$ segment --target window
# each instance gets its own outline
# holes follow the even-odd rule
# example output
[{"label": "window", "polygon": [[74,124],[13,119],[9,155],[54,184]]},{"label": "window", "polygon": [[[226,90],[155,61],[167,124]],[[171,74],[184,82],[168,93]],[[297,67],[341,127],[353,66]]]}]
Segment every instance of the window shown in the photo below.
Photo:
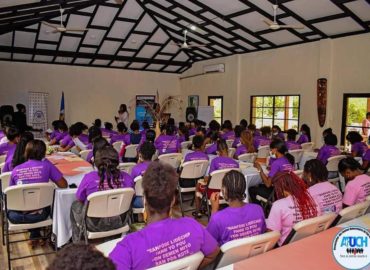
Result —
[{"label": "window", "polygon": [[269,96],[251,96],[251,122],[259,128],[263,126],[269,126],[278,125],[282,130],[293,129],[298,130],[299,124],[300,96],[298,95],[293,96],[293,95],[286,96],[276,95],[271,95]]},{"label": "window", "polygon": [[208,99],[208,106],[213,106],[214,108],[214,120],[215,120],[221,124],[222,124],[223,118],[223,96],[209,96]]}]

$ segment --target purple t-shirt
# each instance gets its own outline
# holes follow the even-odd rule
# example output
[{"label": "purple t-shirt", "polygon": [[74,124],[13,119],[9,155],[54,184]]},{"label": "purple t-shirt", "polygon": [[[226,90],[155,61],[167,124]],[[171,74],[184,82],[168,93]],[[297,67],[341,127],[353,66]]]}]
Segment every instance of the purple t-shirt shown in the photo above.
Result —
[{"label": "purple t-shirt", "polygon": [[304,134],[300,135],[300,136],[297,141],[297,143],[301,144],[309,142],[309,139],[307,135]]},{"label": "purple t-shirt", "polygon": [[134,166],[131,171],[131,176],[133,180],[137,177],[143,175],[147,169],[150,163],[150,161],[145,161],[140,163],[139,163]]},{"label": "purple t-shirt", "polygon": [[270,145],[271,141],[268,137],[264,136],[255,136],[253,140],[253,144],[255,148],[256,149],[257,149],[261,146],[263,146]]},{"label": "purple t-shirt", "polygon": [[4,143],[0,145],[0,155],[4,155],[7,154],[8,151],[14,148],[14,149],[16,148],[16,144],[15,144],[8,142],[6,143]]},{"label": "purple t-shirt", "polygon": [[238,146],[239,143],[240,145],[240,137],[236,137],[234,140],[233,145],[232,143],[232,148],[237,148]]},{"label": "purple t-shirt", "polygon": [[197,130],[196,128],[192,128],[190,129],[189,130],[189,135],[191,136],[196,134]]},{"label": "purple t-shirt", "polygon": [[235,135],[234,131],[229,131],[224,133],[221,135],[221,137],[222,139],[227,140],[233,140],[235,139]]},{"label": "purple t-shirt", "polygon": [[301,144],[297,143],[299,142],[292,141],[288,141],[285,143],[287,148],[289,149],[287,150],[295,150],[302,149]]},{"label": "purple t-shirt", "polygon": [[235,156],[238,157],[240,155],[248,153],[248,150],[246,146],[242,144],[243,145],[238,146],[235,152]]},{"label": "purple t-shirt", "polygon": [[370,149],[368,149],[364,155],[363,157],[363,161],[370,161]]},{"label": "purple t-shirt", "polygon": [[329,145],[325,145],[321,147],[318,153],[317,158],[319,160],[325,165],[328,163],[328,158],[339,155],[341,154],[340,150],[337,147]]},{"label": "purple t-shirt", "polygon": [[73,147],[75,145],[72,138],[68,133],[60,142],[60,146],[65,147],[70,146],[68,147]]},{"label": "purple t-shirt", "polygon": [[205,149],[205,153],[208,155],[216,154],[217,150],[217,143],[214,143]]},{"label": "purple t-shirt", "polygon": [[16,145],[14,144],[15,147],[10,148],[7,153],[6,155],[4,167],[2,170],[2,172],[7,172],[12,171],[13,167],[12,165],[12,161],[14,156],[14,154],[16,150]]},{"label": "purple t-shirt", "polygon": [[186,154],[185,159],[184,157],[184,162],[192,161],[197,160],[209,160],[209,158],[207,154],[201,151],[196,151]]},{"label": "purple t-shirt", "polygon": [[[99,191],[100,176],[99,176],[97,171],[92,171],[92,172],[85,174],[79,186],[76,194],[76,198],[80,201],[86,202],[89,195],[95,192]],[[119,180],[121,185],[120,184],[120,188],[132,188],[134,187],[134,183],[130,175],[124,172],[121,172]],[[110,188],[105,180],[103,189],[106,190],[110,189]],[[112,182],[112,186],[115,187],[115,186]]]},{"label": "purple t-shirt", "polygon": [[159,152],[159,155],[163,154],[172,153],[177,153],[181,148],[181,147],[177,138],[177,136],[173,135],[174,136],[166,135],[161,135],[155,140],[154,144],[156,148]]},{"label": "purple t-shirt", "polygon": [[127,137],[127,134],[115,134],[117,135],[113,135],[111,138],[111,139],[110,143],[112,144],[116,142],[124,142]]},{"label": "purple t-shirt", "polygon": [[83,144],[87,146],[89,143],[88,135],[84,134],[82,134],[78,136],[78,138]]},{"label": "purple t-shirt", "polygon": [[58,131],[55,135],[54,139],[56,140],[56,143],[60,143],[67,135],[68,137],[68,133],[67,131],[65,132],[60,132]]},{"label": "purple t-shirt", "polygon": [[209,170],[209,174],[210,174],[214,171],[223,169],[234,168],[239,168],[239,163],[233,159],[229,157],[223,157],[219,156],[219,157],[214,158],[211,162]]},{"label": "purple t-shirt", "polygon": [[102,133],[102,136],[106,137],[110,137],[117,134],[117,132],[115,131],[104,128],[100,128]]},{"label": "purple t-shirt", "polygon": [[56,130],[52,131],[52,132],[49,137],[51,141],[53,139],[58,135],[56,134],[60,133],[59,130]]},{"label": "purple t-shirt", "polygon": [[356,156],[358,157],[362,157],[366,152],[368,150],[368,146],[363,142],[358,142],[354,143],[351,147],[351,153],[356,152]]},{"label": "purple t-shirt", "polygon": [[227,242],[234,240],[253,236],[261,234],[266,231],[266,227],[264,213],[260,205],[254,204],[246,204],[241,207],[228,207],[223,210],[219,211],[212,215],[207,228],[208,232],[216,239],[220,246]]},{"label": "purple t-shirt", "polygon": [[208,232],[203,226],[193,219],[184,217],[186,218],[173,219],[169,218],[150,224],[140,231],[127,235],[122,241],[118,243],[109,256],[115,265],[117,270],[140,269],[146,269],[165,264],[178,259],[192,255],[200,251],[207,257],[217,249],[217,242]]},{"label": "purple t-shirt", "polygon": [[268,176],[269,177],[271,178],[275,176],[276,173],[286,171],[293,171],[294,169],[292,165],[288,160],[286,157],[281,157],[274,160],[269,164],[271,164],[270,169]]},{"label": "purple t-shirt", "polygon": [[28,184],[49,182],[49,179],[55,182],[61,179],[62,175],[60,171],[51,163],[46,159],[41,161],[35,160],[29,160],[24,163],[17,166],[12,170],[10,181],[10,186],[21,184]]}]

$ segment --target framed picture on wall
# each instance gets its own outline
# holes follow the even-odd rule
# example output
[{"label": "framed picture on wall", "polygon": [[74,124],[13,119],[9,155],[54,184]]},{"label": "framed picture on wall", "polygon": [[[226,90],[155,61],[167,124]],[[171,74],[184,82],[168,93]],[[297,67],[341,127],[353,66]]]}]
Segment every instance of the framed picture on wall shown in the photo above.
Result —
[{"label": "framed picture on wall", "polygon": [[188,107],[193,107],[197,108],[199,105],[199,95],[191,95],[189,96],[188,97]]}]

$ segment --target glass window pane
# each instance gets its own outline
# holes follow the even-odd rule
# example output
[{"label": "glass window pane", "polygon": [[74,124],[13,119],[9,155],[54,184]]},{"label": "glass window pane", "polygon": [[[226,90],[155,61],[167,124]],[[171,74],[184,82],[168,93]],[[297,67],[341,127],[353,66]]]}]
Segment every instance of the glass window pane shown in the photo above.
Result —
[{"label": "glass window pane", "polygon": [[263,117],[268,118],[273,118],[273,108],[264,108],[263,111]]},{"label": "glass window pane", "polygon": [[298,130],[298,121],[294,120],[289,120],[288,123],[288,129],[294,129]]},{"label": "glass window pane", "polygon": [[282,130],[285,130],[284,123],[286,121],[282,120],[274,120],[274,125],[278,125]]},{"label": "glass window pane", "polygon": [[276,96],[275,99],[275,107],[285,107],[285,96]]},{"label": "glass window pane", "polygon": [[262,119],[257,118],[255,121],[255,124],[257,128],[261,128],[263,124],[263,123]]},{"label": "glass window pane", "polygon": [[261,117],[259,118],[263,117],[263,108],[258,108],[256,109],[255,110],[255,115],[256,113],[255,117]]},{"label": "glass window pane", "polygon": [[285,108],[275,108],[274,117],[274,118],[278,118],[283,119],[285,118]]},{"label": "glass window pane", "polygon": [[347,113],[347,125],[354,126],[362,126],[362,122],[366,115],[367,111],[367,98],[348,98]]},{"label": "glass window pane", "polygon": [[273,119],[263,119],[263,124],[262,122],[263,125],[261,126],[270,126],[270,128],[273,124]]},{"label": "glass window pane", "polygon": [[257,107],[262,107],[263,105],[263,97],[254,97],[254,101],[256,102],[253,102],[254,106]]},{"label": "glass window pane", "polygon": [[299,96],[289,96],[289,105],[287,106],[292,107],[298,107],[299,103]]},{"label": "glass window pane", "polygon": [[290,119],[298,119],[298,117],[299,109],[297,108],[290,108],[289,107],[288,112],[287,118]]},{"label": "glass window pane", "polygon": [[273,97],[263,97],[263,106],[266,107],[272,107],[273,105]]}]

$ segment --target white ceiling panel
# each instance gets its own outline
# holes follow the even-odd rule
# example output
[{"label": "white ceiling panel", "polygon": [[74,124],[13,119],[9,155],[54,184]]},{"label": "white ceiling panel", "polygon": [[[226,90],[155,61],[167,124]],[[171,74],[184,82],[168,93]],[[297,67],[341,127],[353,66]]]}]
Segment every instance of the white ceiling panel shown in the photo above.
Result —
[{"label": "white ceiling panel", "polygon": [[85,53],[91,53],[95,54],[97,50],[96,48],[85,47],[81,47],[79,51]]},{"label": "white ceiling panel", "polygon": [[11,57],[11,53],[0,52],[0,59],[10,59]]},{"label": "white ceiling panel", "polygon": [[110,60],[106,60],[96,59],[98,60],[94,60],[92,64],[94,65],[98,65],[107,66],[110,62]]},{"label": "white ceiling panel", "polygon": [[119,17],[124,18],[134,19],[138,19],[143,12],[143,10],[140,6],[136,1],[137,0],[126,0],[125,4],[124,2],[124,7],[119,16]]},{"label": "white ceiling panel", "polygon": [[149,42],[160,43],[164,43],[168,40],[169,36],[160,28],[159,28],[154,35],[150,38]]},{"label": "white ceiling panel", "polygon": [[297,14],[306,20],[309,20],[336,14],[342,13],[344,12],[329,0],[295,0],[290,2],[284,3],[284,5]]},{"label": "white ceiling panel", "polygon": [[151,58],[160,48],[159,46],[145,45],[138,54],[137,57],[146,58]]},{"label": "white ceiling panel", "polygon": [[226,0],[228,1],[222,0],[201,0],[202,3],[207,5],[213,9],[221,14],[226,15],[237,12],[241,10],[244,10],[249,8],[248,6],[242,3],[238,0]]},{"label": "white ceiling panel", "polygon": [[267,29],[267,28],[266,24],[261,20],[267,18],[263,16],[260,13],[256,12],[253,12],[231,18],[233,20],[242,26],[243,26],[248,29],[253,31],[254,32]]},{"label": "white ceiling panel", "polygon": [[118,67],[124,67],[129,64],[129,62],[121,61],[114,61],[111,65],[111,66]]},{"label": "white ceiling panel", "polygon": [[101,42],[106,32],[105,30],[100,30],[92,28],[90,28],[84,39],[83,44],[94,45],[99,45]]},{"label": "white ceiling panel", "polygon": [[130,22],[116,21],[112,27],[108,35],[108,37],[125,39],[127,35],[134,25],[135,24]]},{"label": "white ceiling panel", "polygon": [[158,64],[151,64],[146,68],[150,70],[155,70],[157,71],[164,67],[164,65]]},{"label": "white ceiling panel", "polygon": [[121,45],[121,43],[120,42],[112,41],[104,41],[99,51],[99,54],[115,54],[118,49]]},{"label": "white ceiling panel", "polygon": [[35,55],[34,60],[35,61],[46,62],[50,62],[52,61],[54,57],[53,56],[39,55]]},{"label": "white ceiling panel", "polygon": [[301,41],[301,39],[295,35],[291,33],[287,30],[282,30],[280,31],[274,31],[270,33],[261,35],[264,37],[264,38],[272,42],[276,45],[281,45],[296,42]]},{"label": "white ceiling panel", "polygon": [[19,31],[15,31],[14,44],[14,46],[19,47],[33,48],[34,46],[36,35],[36,33],[27,32]]},{"label": "white ceiling panel", "polygon": [[13,32],[8,32],[10,33],[7,33],[0,35],[0,45],[5,46],[11,46],[12,44],[12,40]]},{"label": "white ceiling panel", "polygon": [[142,45],[147,38],[148,36],[145,35],[133,34],[129,36],[127,40],[124,44],[122,48],[137,49]]},{"label": "white ceiling panel", "polygon": [[92,59],[82,58],[77,58],[74,62],[77,64],[89,64],[91,60]]},{"label": "white ceiling panel", "polygon": [[139,24],[136,28],[135,30],[138,31],[147,32],[151,33],[155,28],[157,25],[153,20],[147,13],[142,19]]},{"label": "white ceiling panel", "polygon": [[147,65],[147,63],[141,63],[135,62],[131,64],[130,63],[129,67],[135,69],[140,69]]},{"label": "white ceiling panel", "polygon": [[104,6],[100,6],[97,11],[95,16],[92,22],[92,25],[105,26],[107,27],[110,26],[114,18],[114,17],[118,11],[118,8],[108,7]]},{"label": "white ceiling panel", "polygon": [[80,42],[81,38],[75,37],[63,36],[60,45],[59,50],[62,51],[76,51]]},{"label": "white ceiling panel", "polygon": [[316,27],[323,32],[328,35],[333,35],[351,32],[363,30],[363,28],[353,20],[350,18],[342,18],[344,19],[331,20],[331,21],[314,24],[315,28]]},{"label": "white ceiling panel", "polygon": [[28,54],[26,54],[14,53],[13,55],[13,59],[18,60],[25,60],[30,61],[32,59],[32,55]]},{"label": "white ceiling panel", "polygon": [[346,6],[356,15],[362,20],[365,21],[370,21],[370,3],[365,1],[366,0],[359,0],[355,1],[343,4]]}]

